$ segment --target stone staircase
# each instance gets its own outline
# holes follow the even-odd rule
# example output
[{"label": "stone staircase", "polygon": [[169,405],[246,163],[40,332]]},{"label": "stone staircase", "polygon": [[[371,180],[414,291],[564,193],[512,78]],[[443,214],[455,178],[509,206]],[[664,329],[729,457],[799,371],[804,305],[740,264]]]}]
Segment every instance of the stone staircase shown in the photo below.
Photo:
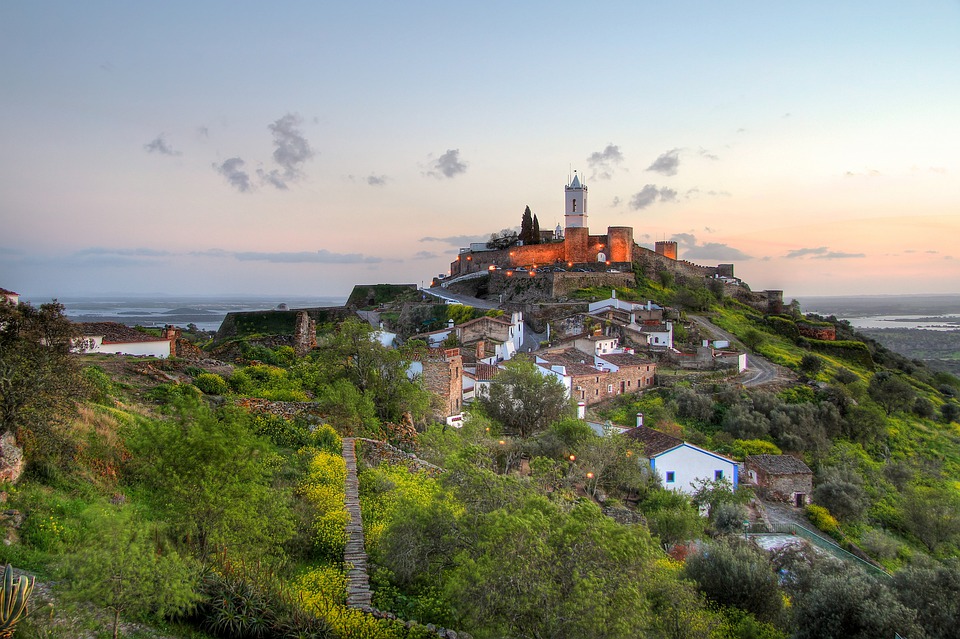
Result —
[{"label": "stone staircase", "polygon": [[372,599],[367,570],[367,557],[364,546],[364,536],[361,515],[355,446],[355,439],[345,437],[342,441],[343,455],[347,473],[345,485],[345,506],[350,518],[346,526],[347,538],[343,561],[351,566],[347,574],[347,606],[367,610],[372,609]]}]

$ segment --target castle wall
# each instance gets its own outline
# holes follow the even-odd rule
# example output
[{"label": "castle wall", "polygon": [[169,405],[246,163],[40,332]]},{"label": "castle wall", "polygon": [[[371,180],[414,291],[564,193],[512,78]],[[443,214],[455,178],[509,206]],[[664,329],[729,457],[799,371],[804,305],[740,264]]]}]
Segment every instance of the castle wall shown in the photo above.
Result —
[{"label": "castle wall", "polygon": [[632,227],[608,227],[607,242],[609,246],[608,259],[612,262],[633,262],[633,249],[635,245],[633,237],[633,231]]},{"label": "castle wall", "polygon": [[677,248],[677,241],[657,241],[655,244],[655,252],[668,258],[676,261],[678,255]]},{"label": "castle wall", "polygon": [[565,236],[564,240],[565,252],[564,260],[572,263],[587,261],[582,258],[587,252],[587,248],[590,240],[588,228],[583,227],[578,228],[571,228],[565,229]]}]

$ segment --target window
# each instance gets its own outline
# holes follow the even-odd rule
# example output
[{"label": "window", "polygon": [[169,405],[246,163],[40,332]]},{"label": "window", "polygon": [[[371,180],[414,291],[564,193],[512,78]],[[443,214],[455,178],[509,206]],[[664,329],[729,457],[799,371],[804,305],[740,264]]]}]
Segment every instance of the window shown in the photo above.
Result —
[{"label": "window", "polygon": [[574,197],[574,199],[572,199],[572,212],[574,212],[575,213],[577,209],[577,201]]},{"label": "window", "polygon": [[722,480],[723,478],[723,471],[721,470],[715,470],[715,480]]},{"label": "window", "polygon": [[607,390],[608,393],[612,393],[613,391],[613,385],[608,383]]},{"label": "window", "polygon": [[599,389],[596,389],[595,392],[595,396],[598,396],[599,394]]},{"label": "window", "polygon": [[666,474],[666,483],[674,483],[675,481],[675,472],[673,471],[667,471]]}]

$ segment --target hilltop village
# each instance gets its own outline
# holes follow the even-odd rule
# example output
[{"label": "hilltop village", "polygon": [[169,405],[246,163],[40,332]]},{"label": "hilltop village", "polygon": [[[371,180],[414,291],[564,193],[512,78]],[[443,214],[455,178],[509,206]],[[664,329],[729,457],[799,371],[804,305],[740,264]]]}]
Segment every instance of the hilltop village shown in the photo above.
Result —
[{"label": "hilltop village", "polygon": [[[835,318],[804,314],[778,290],[752,291],[730,264],[700,265],[683,260],[674,241],[641,247],[628,226],[590,234],[586,185],[575,174],[564,187],[564,225],[542,233],[536,216],[525,210],[518,233],[508,230],[462,249],[429,288],[400,284],[356,285],[345,305],[229,313],[214,335],[189,326],[132,327],[113,322],[72,323],[56,301],[35,308],[0,288],[0,502],[0,555],[20,570],[58,578],[36,592],[30,606],[45,613],[24,618],[34,581],[5,568],[3,627],[19,623],[32,636],[76,636],[112,625],[115,636],[142,632],[124,623],[148,619],[176,637],[384,637],[390,639],[711,637],[717,639],[910,636],[952,637],[960,619],[959,379],[889,351]],[[60,597],[94,606],[60,606]]]},{"label": "hilltop village", "polygon": [[[631,227],[609,227],[605,235],[590,235],[587,188],[576,173],[563,189],[564,227],[541,233],[536,218],[523,220],[520,234],[495,234],[490,241],[461,248],[448,273],[434,279],[430,289],[419,291],[415,285],[357,285],[344,307],[229,314],[213,342],[221,345],[239,336],[264,332],[263,321],[277,325],[284,318],[285,332],[298,354],[311,349],[315,326],[357,315],[370,322],[387,345],[398,345],[413,339],[424,342],[430,349],[414,367],[427,387],[441,399],[436,417],[455,424],[462,418],[462,408],[485,390],[504,363],[519,355],[534,362],[542,374],[561,380],[568,396],[584,407],[653,387],[660,369],[745,372],[749,356],[731,346],[730,340],[685,318],[683,308],[671,307],[656,299],[624,299],[618,290],[631,297],[640,276],[691,284],[693,288],[740,301],[767,315],[783,312],[782,290],[755,292],[734,275],[734,264],[705,266],[679,259],[677,241],[658,241],[653,251],[637,244]],[[466,321],[438,320],[449,305],[469,306],[479,317],[461,315]]]}]

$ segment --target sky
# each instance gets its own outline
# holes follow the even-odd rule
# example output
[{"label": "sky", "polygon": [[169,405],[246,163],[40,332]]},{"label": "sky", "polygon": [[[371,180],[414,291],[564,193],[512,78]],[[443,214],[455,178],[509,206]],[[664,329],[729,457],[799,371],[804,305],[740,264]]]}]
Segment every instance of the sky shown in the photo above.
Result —
[{"label": "sky", "polygon": [[564,186],[575,170],[588,187],[590,230],[632,225],[638,243],[676,239],[680,258],[706,265],[730,262],[753,289],[781,289],[789,296],[960,292],[960,3],[956,0],[844,2],[498,2],[132,2],[5,0],[0,9],[0,285],[32,299],[86,295],[347,295],[355,283],[423,283],[448,270],[460,247],[518,225],[527,205],[545,230],[563,221]]}]

